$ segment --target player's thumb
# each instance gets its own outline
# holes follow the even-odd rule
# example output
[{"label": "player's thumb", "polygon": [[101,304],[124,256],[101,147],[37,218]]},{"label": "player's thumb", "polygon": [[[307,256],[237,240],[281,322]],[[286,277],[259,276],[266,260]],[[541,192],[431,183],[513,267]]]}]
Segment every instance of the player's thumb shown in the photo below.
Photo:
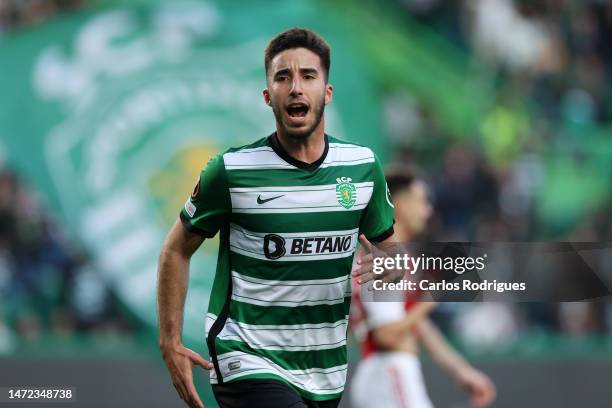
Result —
[{"label": "player's thumb", "polygon": [[362,245],[363,248],[369,253],[373,252],[372,251],[372,245],[367,239],[364,234],[360,234],[359,236],[359,240]]}]

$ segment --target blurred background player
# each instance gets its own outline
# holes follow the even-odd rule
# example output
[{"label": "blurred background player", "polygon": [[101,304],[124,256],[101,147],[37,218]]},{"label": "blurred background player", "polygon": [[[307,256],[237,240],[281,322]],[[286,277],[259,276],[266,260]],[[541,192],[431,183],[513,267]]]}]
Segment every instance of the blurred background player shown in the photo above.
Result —
[{"label": "blurred background player", "polygon": [[[418,355],[420,343],[426,349],[436,363],[446,371],[469,394],[472,407],[489,407],[495,398],[495,387],[487,375],[473,367],[453,349],[435,325],[427,316],[436,305],[432,302],[417,302],[407,298],[405,302],[361,301],[359,287],[353,291],[354,299],[352,311],[353,321],[362,323],[362,333],[367,333],[363,343],[363,359],[358,366],[350,391],[351,404],[355,407],[371,407],[374,400],[379,406],[422,408],[433,406],[427,394]],[[399,242],[406,242],[413,240],[423,233],[432,211],[425,182],[417,178],[407,169],[396,169],[387,172],[386,177],[395,207],[395,226]]]}]

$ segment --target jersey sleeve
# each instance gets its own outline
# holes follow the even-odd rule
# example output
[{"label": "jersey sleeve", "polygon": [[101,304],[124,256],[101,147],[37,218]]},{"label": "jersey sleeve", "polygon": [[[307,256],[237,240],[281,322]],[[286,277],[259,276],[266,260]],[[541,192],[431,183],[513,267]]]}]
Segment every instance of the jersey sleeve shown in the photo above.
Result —
[{"label": "jersey sleeve", "polygon": [[373,173],[372,178],[374,183],[372,195],[362,217],[360,224],[360,232],[364,234],[369,241],[375,242],[379,242],[384,240],[393,234],[394,214],[394,209],[391,198],[379,159],[375,155],[372,171]]},{"label": "jersey sleeve", "polygon": [[229,220],[229,216],[231,212],[231,203],[226,173],[222,153],[210,159],[207,164],[201,172],[193,191],[185,203],[180,213],[181,220],[185,228],[191,232],[210,238],[214,237],[221,227]]}]

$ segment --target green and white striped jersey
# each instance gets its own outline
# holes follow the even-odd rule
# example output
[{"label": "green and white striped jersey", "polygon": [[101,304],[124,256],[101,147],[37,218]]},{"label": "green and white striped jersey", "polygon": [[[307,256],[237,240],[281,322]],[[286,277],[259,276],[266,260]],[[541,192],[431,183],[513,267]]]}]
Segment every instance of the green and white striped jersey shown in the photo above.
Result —
[{"label": "green and white striped jersey", "polygon": [[291,385],[305,398],[319,400],[338,398],[343,391],[347,369],[346,337],[351,293],[351,264],[359,233],[374,241],[380,241],[393,234],[393,211],[380,162],[369,148],[344,142],[326,135],[324,154],[316,163],[308,164],[295,160],[284,151],[274,134],[249,145],[231,149],[212,158],[201,173],[199,182],[181,212],[182,224],[189,230],[210,238],[220,231],[218,262],[206,320],[207,343],[215,368],[211,373],[211,384],[250,378],[270,378],[282,380]]}]

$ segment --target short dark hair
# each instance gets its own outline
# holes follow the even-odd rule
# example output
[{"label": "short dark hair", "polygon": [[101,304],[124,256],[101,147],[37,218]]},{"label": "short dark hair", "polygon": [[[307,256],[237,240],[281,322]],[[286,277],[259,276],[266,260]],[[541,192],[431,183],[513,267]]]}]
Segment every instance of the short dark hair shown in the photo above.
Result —
[{"label": "short dark hair", "polygon": [[409,189],[418,179],[415,175],[414,172],[409,169],[405,168],[394,168],[386,171],[385,176],[390,194],[393,198],[398,192]]},{"label": "short dark hair", "polygon": [[325,71],[325,75],[326,81],[329,76],[330,62],[330,45],[320,35],[308,29],[295,27],[280,33],[273,38],[268,45],[265,51],[265,56],[264,60],[266,76],[268,74],[269,66],[273,58],[280,53],[286,50],[296,48],[306,48],[319,56],[321,64]]}]

